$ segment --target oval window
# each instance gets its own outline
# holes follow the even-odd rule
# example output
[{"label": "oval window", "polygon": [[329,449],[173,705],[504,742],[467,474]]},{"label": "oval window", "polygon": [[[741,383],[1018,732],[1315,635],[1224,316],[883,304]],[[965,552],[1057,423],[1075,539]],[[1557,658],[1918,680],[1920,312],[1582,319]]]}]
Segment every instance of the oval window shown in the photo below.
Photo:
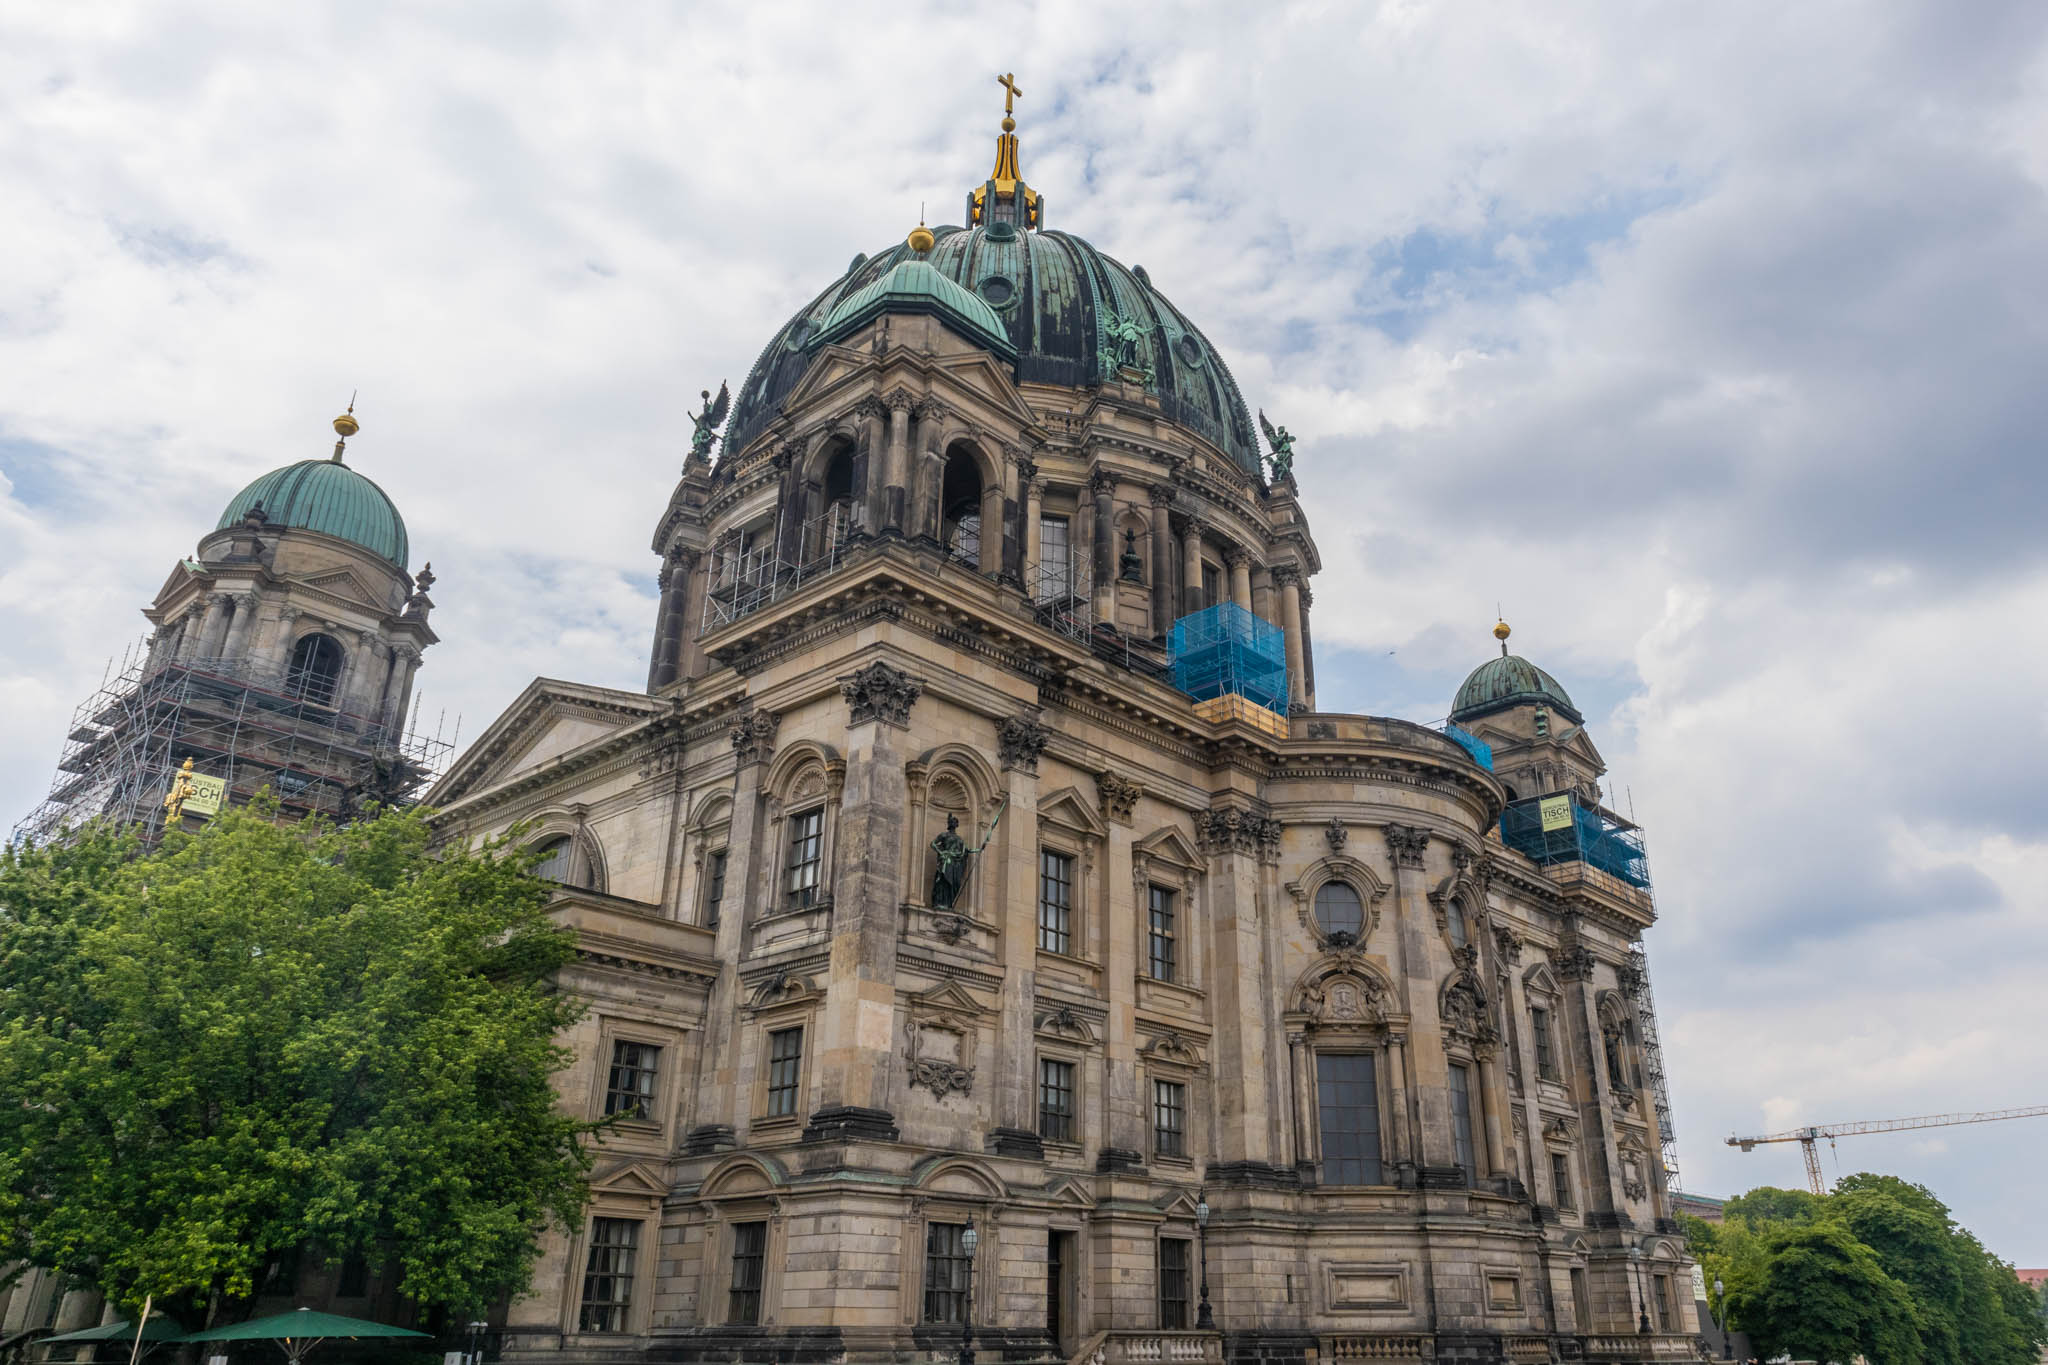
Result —
[{"label": "oval window", "polygon": [[1354,888],[1342,881],[1330,881],[1318,889],[1315,900],[1315,914],[1317,925],[1324,935],[1346,934],[1354,942],[1362,935],[1364,915],[1362,901]]},{"label": "oval window", "polygon": [[1176,351],[1181,362],[1191,368],[1197,367],[1202,363],[1203,355],[1201,346],[1192,336],[1184,335],[1177,342]]},{"label": "oval window", "polygon": [[995,307],[1007,306],[1015,297],[1015,286],[1011,280],[1001,275],[991,275],[980,282],[979,290],[985,300]]}]

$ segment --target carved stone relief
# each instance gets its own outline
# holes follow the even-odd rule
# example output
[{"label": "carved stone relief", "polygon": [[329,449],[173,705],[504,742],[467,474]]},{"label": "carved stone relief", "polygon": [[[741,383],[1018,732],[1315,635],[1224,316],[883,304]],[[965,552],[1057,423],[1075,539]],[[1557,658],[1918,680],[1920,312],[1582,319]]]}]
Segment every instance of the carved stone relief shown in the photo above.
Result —
[{"label": "carved stone relief", "polygon": [[907,727],[911,707],[923,690],[921,685],[905,673],[876,660],[841,681],[841,690],[849,705],[849,724],[856,725],[876,720],[899,727]]}]

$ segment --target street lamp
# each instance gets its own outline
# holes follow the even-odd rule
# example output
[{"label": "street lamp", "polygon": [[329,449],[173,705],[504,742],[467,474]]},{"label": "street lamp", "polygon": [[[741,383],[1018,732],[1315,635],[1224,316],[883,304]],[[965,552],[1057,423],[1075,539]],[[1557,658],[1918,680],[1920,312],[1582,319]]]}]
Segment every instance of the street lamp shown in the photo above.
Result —
[{"label": "street lamp", "polygon": [[1652,1331],[1647,1310],[1648,1297],[1643,1269],[1644,1253],[1640,1247],[1631,1247],[1629,1253],[1630,1259],[1634,1266],[1638,1283],[1639,1317],[1639,1334],[1647,1335]]},{"label": "street lamp", "polygon": [[482,1341],[484,1333],[488,1330],[488,1323],[484,1321],[471,1321],[467,1324],[468,1342],[468,1365],[481,1365],[482,1355]]},{"label": "street lamp", "polygon": [[978,1242],[978,1231],[971,1221],[963,1231],[961,1241],[967,1260],[967,1270],[963,1308],[962,1335],[959,1353],[959,1365],[974,1365],[975,1356],[972,1337],[972,1301],[973,1261]]},{"label": "street lamp", "polygon": [[1717,1275],[1712,1285],[1715,1301],[1718,1306],[1716,1322],[1723,1340],[1723,1360],[1732,1360],[1732,1346],[1728,1333],[1724,1283]]},{"label": "street lamp", "polygon": [[1197,1330],[1215,1330],[1215,1323],[1209,1298],[1206,1251],[1206,1230],[1210,1215],[1210,1207],[1206,1201],[1205,1192],[1198,1191],[1198,1202],[1195,1209],[1200,1249],[1201,1273],[1200,1299],[1196,1323]]}]

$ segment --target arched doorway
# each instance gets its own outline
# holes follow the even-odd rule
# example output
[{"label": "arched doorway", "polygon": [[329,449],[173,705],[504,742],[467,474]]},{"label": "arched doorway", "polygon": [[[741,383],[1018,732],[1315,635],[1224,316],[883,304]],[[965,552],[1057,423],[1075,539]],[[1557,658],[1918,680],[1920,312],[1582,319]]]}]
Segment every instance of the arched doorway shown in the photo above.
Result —
[{"label": "arched doorway", "polygon": [[341,646],[331,637],[316,633],[304,637],[295,645],[287,673],[287,690],[293,695],[322,706],[334,706],[345,657]]},{"label": "arched doorway", "polygon": [[981,560],[982,511],[984,484],[978,462],[969,451],[957,447],[949,454],[944,468],[940,504],[941,508],[942,542],[951,558],[978,568]]}]

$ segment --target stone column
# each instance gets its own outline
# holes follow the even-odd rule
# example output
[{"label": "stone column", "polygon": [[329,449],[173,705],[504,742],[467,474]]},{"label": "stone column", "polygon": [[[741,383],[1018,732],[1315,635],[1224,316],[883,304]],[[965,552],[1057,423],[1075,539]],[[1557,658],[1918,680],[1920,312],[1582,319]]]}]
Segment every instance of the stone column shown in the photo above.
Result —
[{"label": "stone column", "polygon": [[804,450],[800,442],[784,441],[772,458],[780,474],[775,556],[787,562],[797,562],[802,556],[803,525],[808,515],[802,469]]},{"label": "stone column", "polygon": [[1300,570],[1293,566],[1276,566],[1272,572],[1273,580],[1280,589],[1281,599],[1282,624],[1285,636],[1285,653],[1288,672],[1289,710],[1305,705],[1304,653],[1302,646],[1300,601]]},{"label": "stone column", "polygon": [[1300,585],[1301,644],[1303,660],[1303,699],[1308,710],[1314,711],[1316,707],[1315,671],[1310,609],[1313,601],[1313,594],[1308,583],[1304,580]]},{"label": "stone column", "polygon": [[1408,1019],[1408,1046],[1403,1054],[1411,1142],[1406,1155],[1426,1181],[1431,1170],[1442,1172],[1457,1167],[1452,1139],[1448,1083],[1437,1000],[1438,971],[1430,937],[1435,933],[1433,912],[1427,900],[1425,860],[1430,837],[1425,829],[1390,823],[1382,828],[1393,870],[1392,910],[1397,941],[1398,988]]},{"label": "stone column", "polygon": [[690,601],[689,588],[699,557],[695,551],[674,546],[665,558],[661,573],[662,603],[650,672],[650,692],[674,683],[681,674]]},{"label": "stone column", "polygon": [[908,443],[913,401],[908,392],[898,389],[889,396],[888,440],[875,529],[901,533],[907,496]]},{"label": "stone column", "polygon": [[[1260,859],[1278,856],[1279,823],[1238,809],[1212,809],[1196,815],[1197,844],[1210,859],[1205,923],[1191,918],[1188,931],[1207,931],[1209,978],[1203,982],[1216,1020],[1263,1018],[1266,1008],[1263,977],[1265,957],[1257,895]],[[1281,1154],[1273,1148],[1273,1099],[1268,1082],[1272,1032],[1263,1028],[1218,1029],[1211,1041],[1211,1065],[1218,1145],[1211,1171],[1252,1173],[1277,1170]]]},{"label": "stone column", "polygon": [[1182,615],[1193,613],[1199,605],[1206,606],[1201,597],[1202,583],[1202,554],[1203,536],[1200,522],[1191,516],[1186,523],[1183,535],[1183,574],[1184,594],[1181,605]]},{"label": "stone column", "polygon": [[1252,599],[1250,575],[1250,555],[1245,549],[1232,545],[1225,552],[1230,572],[1231,598],[1236,605],[1248,612],[1252,611]]},{"label": "stone column", "polygon": [[1096,622],[1112,622],[1114,617],[1116,564],[1114,495],[1116,479],[1107,469],[1097,468],[1092,472],[1089,483],[1092,506],[1093,590]]},{"label": "stone column", "polygon": [[996,722],[997,746],[1006,784],[1000,861],[993,859],[977,875],[996,878],[982,883],[983,902],[1000,918],[1005,969],[999,997],[998,1078],[992,1109],[997,1152],[1042,1157],[1044,1149],[1036,1131],[1035,1038],[1036,895],[1038,838],[1036,816],[1038,760],[1051,733],[1033,711]]},{"label": "stone column", "polygon": [[1597,1003],[1596,960],[1583,944],[1571,943],[1554,953],[1551,961],[1566,998],[1560,1003],[1574,1051],[1574,1070],[1585,1083],[1574,1097],[1578,1104],[1581,1148],[1588,1155],[1598,1154],[1599,1162],[1586,1161],[1587,1213],[1610,1211],[1624,1218],[1627,1203],[1612,1122],[1613,1091],[1609,1080]]},{"label": "stone column", "polygon": [[817,1061],[816,1108],[804,1133],[810,1140],[894,1139],[893,1094],[900,1062],[895,1052],[896,944],[903,887],[902,857],[909,796],[901,739],[921,686],[904,673],[877,660],[840,680],[849,709],[843,800],[837,820],[837,884],[832,887],[833,934]]},{"label": "stone column", "polygon": [[1407,1034],[1390,1030],[1386,1039],[1390,1113],[1386,1131],[1385,1162],[1389,1168],[1416,1165],[1417,1144],[1406,1053]]},{"label": "stone column", "polygon": [[903,528],[908,535],[938,538],[941,533],[941,510],[936,506],[941,496],[943,477],[943,451],[938,448],[948,410],[943,404],[927,397],[912,408],[917,425],[908,458],[912,467],[906,471],[907,503]]},{"label": "stone column", "polygon": [[396,731],[402,733],[405,728],[416,672],[422,661],[421,650],[409,645],[397,646],[398,658],[393,670],[400,677],[400,689],[397,706],[392,723]]},{"label": "stone column", "polygon": [[[1024,500],[1024,515],[1022,531],[1022,577],[1028,597],[1039,597],[1040,535],[1044,481],[1037,476],[1035,463],[1025,461],[1028,471],[1023,477]],[[1071,545],[1069,551],[1071,564]]]},{"label": "stone column", "polygon": [[218,658],[221,653],[221,645],[228,627],[228,613],[232,599],[224,591],[208,594],[205,613],[199,632],[199,644],[193,658]]},{"label": "stone column", "polygon": [[1006,448],[1003,470],[1002,535],[1002,555],[1000,575],[1004,581],[1020,587],[1023,583],[1023,488],[1036,473],[1036,465],[1019,451]]},{"label": "stone column", "polygon": [[1106,981],[1107,1035],[1104,1040],[1105,1100],[1103,1148],[1097,1169],[1109,1169],[1142,1164],[1149,1149],[1148,1098],[1141,1095],[1136,1047],[1135,1002],[1139,938],[1134,930],[1143,920],[1146,871],[1136,865],[1133,849],[1133,813],[1143,790],[1138,783],[1109,770],[1097,776],[1098,799],[1108,827],[1098,888],[1087,908],[1092,917],[1087,930],[1095,935]]},{"label": "stone column", "polygon": [[242,656],[247,647],[259,604],[259,596],[253,592],[242,592],[233,598],[234,612],[222,651],[224,657],[237,658]]},{"label": "stone column", "polygon": [[[738,962],[746,936],[760,910],[760,892],[765,888],[772,894],[774,882],[773,851],[762,849],[762,779],[773,752],[780,717],[748,706],[731,719],[729,730],[735,761],[731,823],[727,834],[727,901],[715,934],[714,954],[722,963]],[[697,1113],[746,1120],[736,1097],[739,1071],[737,975],[731,970],[721,970],[708,999],[696,1080],[700,1096]],[[725,1122],[700,1123],[685,1136],[684,1152],[700,1153],[732,1148],[736,1141],[736,1127]]]},{"label": "stone column", "polygon": [[1170,485],[1153,485],[1148,490],[1152,509],[1151,520],[1152,581],[1151,585],[1152,633],[1156,638],[1164,638],[1170,630],[1172,606],[1171,561],[1169,539],[1171,534],[1169,509],[1174,495]]},{"label": "stone column", "polygon": [[395,738],[402,733],[405,719],[403,698],[406,691],[410,672],[406,655],[417,653],[411,645],[393,646],[378,708],[379,722],[389,736]]}]

